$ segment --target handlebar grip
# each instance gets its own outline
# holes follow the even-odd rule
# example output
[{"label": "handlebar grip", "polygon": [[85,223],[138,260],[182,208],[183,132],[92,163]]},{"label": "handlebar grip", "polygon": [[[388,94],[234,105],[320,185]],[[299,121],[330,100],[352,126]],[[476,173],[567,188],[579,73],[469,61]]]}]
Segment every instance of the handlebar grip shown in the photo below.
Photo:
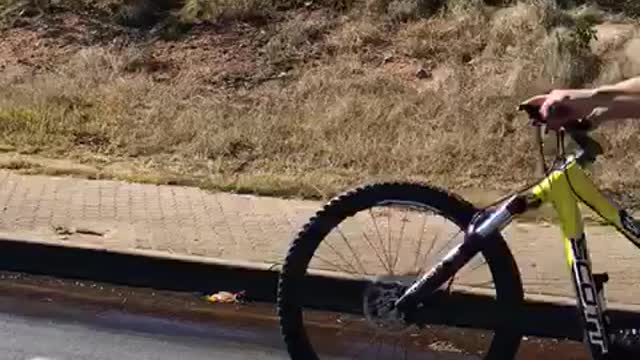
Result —
[{"label": "handlebar grip", "polygon": [[[541,106],[537,105],[525,104],[521,104],[518,108],[518,110],[527,112],[530,119],[534,120],[534,123],[543,123],[545,122],[540,113]],[[567,112],[567,109],[559,105],[552,105],[548,110],[555,115],[559,115],[563,112]]]},{"label": "handlebar grip", "polygon": [[[580,119],[567,122],[564,126],[565,131],[573,130],[582,131],[590,131],[594,128],[593,123],[586,119]],[[542,123],[546,122],[542,119],[542,115],[540,113],[540,106],[534,105],[525,104],[521,104],[518,108],[519,111],[525,111],[529,117],[537,123]],[[552,107],[550,110],[553,112],[558,112],[565,111],[560,107]]]},{"label": "handlebar grip", "polygon": [[518,108],[519,111],[525,111],[529,117],[529,118],[534,120],[534,121],[542,123],[543,121],[542,116],[540,113],[540,107],[535,105],[524,104],[520,104]]}]

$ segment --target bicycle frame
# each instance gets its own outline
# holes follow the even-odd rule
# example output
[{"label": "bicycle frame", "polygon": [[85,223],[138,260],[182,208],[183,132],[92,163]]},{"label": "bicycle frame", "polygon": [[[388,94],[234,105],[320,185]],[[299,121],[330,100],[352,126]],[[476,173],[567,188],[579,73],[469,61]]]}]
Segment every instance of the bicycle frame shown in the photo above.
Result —
[{"label": "bicycle frame", "polygon": [[596,159],[582,152],[567,157],[537,184],[480,213],[471,223],[465,234],[465,241],[452,250],[438,265],[414,283],[395,304],[402,311],[410,309],[441,286],[468,262],[482,247],[482,241],[489,238],[491,234],[504,228],[517,216],[537,208],[546,203],[550,203],[558,215],[565,244],[566,258],[571,271],[585,336],[594,359],[607,359],[609,352],[609,341],[608,326],[605,316],[605,308],[602,284],[594,279],[579,203],[585,204],[637,246],[640,247],[640,226],[631,216],[601,193],[582,168]]},{"label": "bicycle frame", "polygon": [[580,202],[588,206],[604,219],[614,226],[637,245],[640,238],[629,226],[628,215],[605,197],[596,187],[575,159],[570,159],[560,168],[552,171],[550,175],[530,190],[529,195],[537,199],[542,203],[551,202],[558,216],[565,244],[565,250],[568,264],[571,270],[575,290],[585,335],[585,339],[588,343],[594,359],[605,359],[609,351],[608,333],[604,313],[605,307],[604,300],[592,274],[590,256],[588,251],[582,215],[579,206]]}]

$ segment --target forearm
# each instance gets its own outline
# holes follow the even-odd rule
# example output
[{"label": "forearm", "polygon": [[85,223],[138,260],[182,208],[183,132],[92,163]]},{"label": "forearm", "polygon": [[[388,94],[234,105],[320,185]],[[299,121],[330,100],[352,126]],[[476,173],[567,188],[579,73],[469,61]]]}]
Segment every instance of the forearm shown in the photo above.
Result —
[{"label": "forearm", "polygon": [[604,95],[633,95],[637,94],[640,95],[640,76],[638,77],[634,77],[615,84],[602,86],[595,89],[596,93]]},{"label": "forearm", "polygon": [[607,109],[605,116],[606,120],[634,118],[640,118],[640,77],[634,77],[616,84],[604,86],[594,89],[594,96],[602,107]]}]

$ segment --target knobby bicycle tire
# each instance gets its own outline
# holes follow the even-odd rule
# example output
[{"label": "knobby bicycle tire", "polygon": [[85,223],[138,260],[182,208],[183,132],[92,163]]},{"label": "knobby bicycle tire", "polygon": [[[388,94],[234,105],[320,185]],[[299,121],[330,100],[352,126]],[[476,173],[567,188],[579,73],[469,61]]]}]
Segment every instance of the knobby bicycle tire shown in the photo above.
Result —
[{"label": "knobby bicycle tire", "polygon": [[[309,340],[303,325],[302,306],[299,294],[308,266],[315,251],[328,233],[345,219],[360,211],[365,210],[385,201],[400,201],[418,203],[456,223],[460,228],[465,229],[477,211],[474,206],[461,198],[441,189],[426,185],[414,183],[378,183],[354,189],[335,197],[311,218],[297,235],[291,244],[279,277],[277,296],[277,307],[281,331],[288,352],[292,360],[302,360],[319,359]],[[490,347],[485,356],[488,360],[505,360],[513,358],[517,352],[522,336],[514,320],[523,301],[523,290],[519,271],[511,252],[501,235],[497,233],[494,238],[489,239],[481,251],[487,262],[494,281],[498,306],[505,311],[499,316],[504,320],[495,328]]]}]

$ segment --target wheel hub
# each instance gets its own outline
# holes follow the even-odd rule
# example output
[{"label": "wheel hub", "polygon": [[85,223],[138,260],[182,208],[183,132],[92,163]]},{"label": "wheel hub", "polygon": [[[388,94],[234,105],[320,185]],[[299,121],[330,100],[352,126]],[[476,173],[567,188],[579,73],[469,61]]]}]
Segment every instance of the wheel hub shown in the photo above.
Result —
[{"label": "wheel hub", "polygon": [[404,320],[404,314],[396,309],[395,304],[396,300],[401,297],[407,287],[399,282],[389,282],[377,281],[370,284],[364,292],[364,313],[369,324],[386,332],[402,332],[407,330],[410,325]]}]

